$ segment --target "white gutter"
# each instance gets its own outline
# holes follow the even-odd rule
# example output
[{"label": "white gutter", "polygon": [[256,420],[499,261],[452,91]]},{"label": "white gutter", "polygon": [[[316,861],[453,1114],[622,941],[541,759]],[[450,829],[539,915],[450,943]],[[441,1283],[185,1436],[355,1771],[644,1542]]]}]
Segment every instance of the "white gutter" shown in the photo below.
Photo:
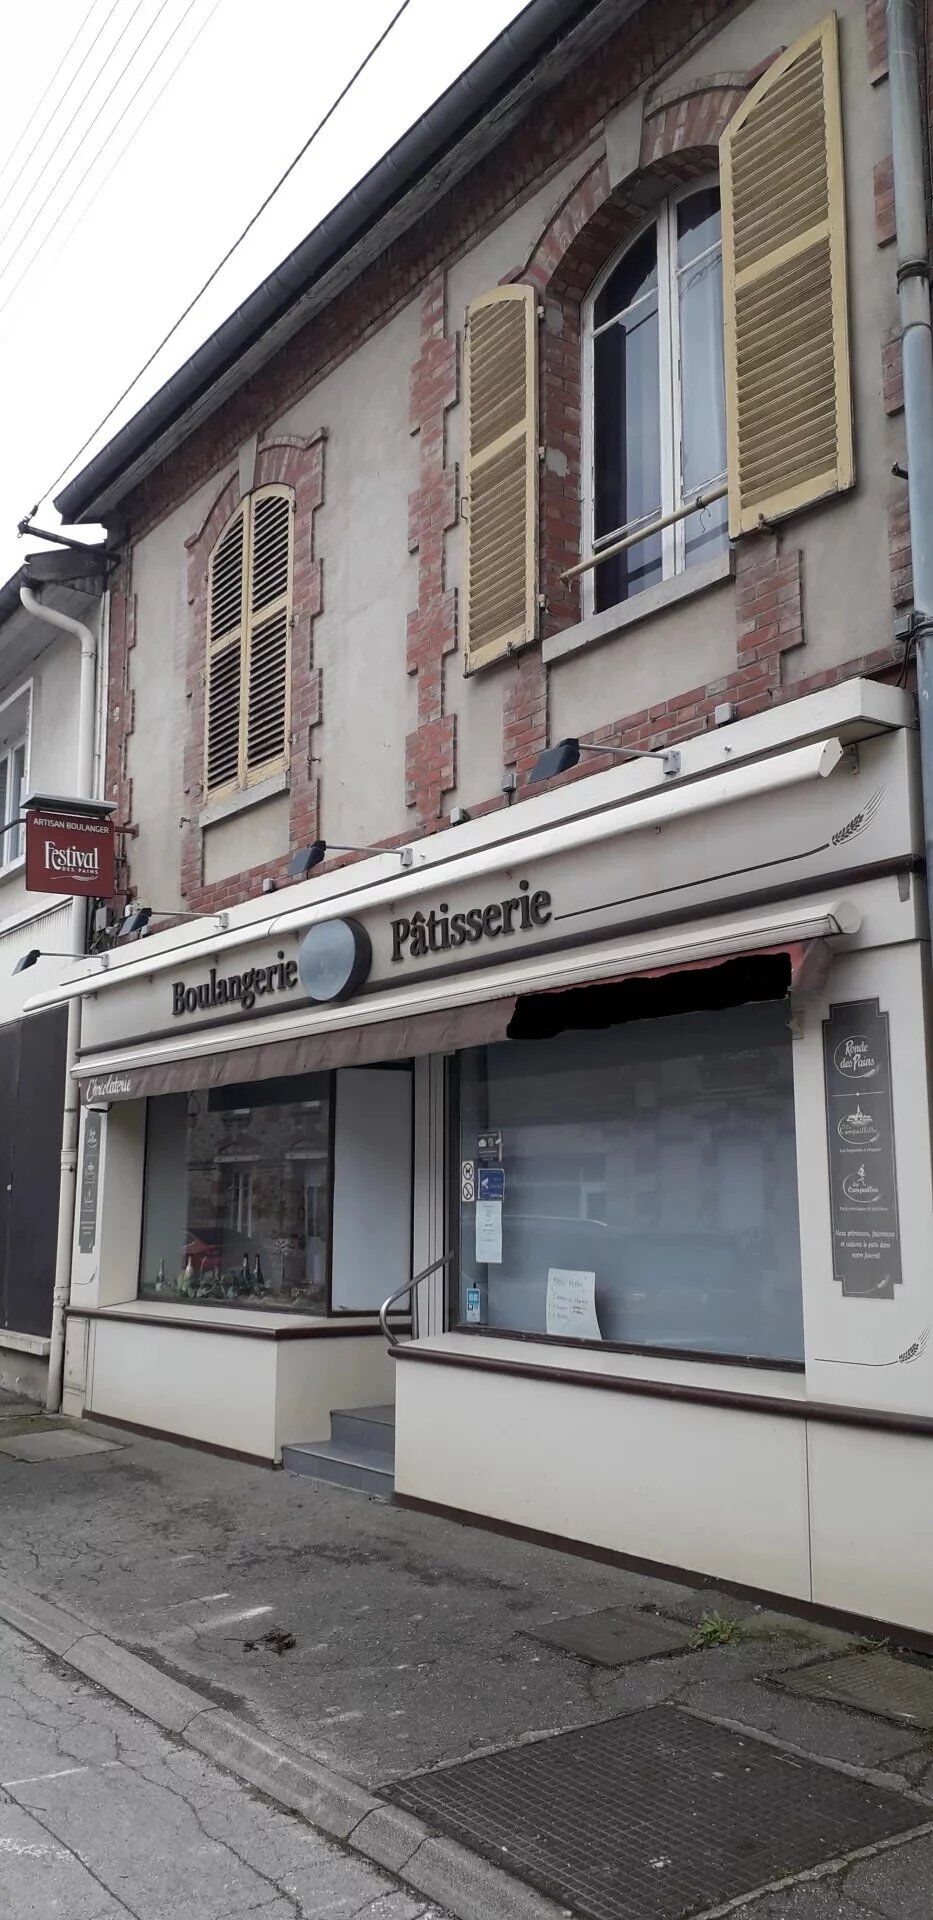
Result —
[{"label": "white gutter", "polygon": [[[57,1412],[61,1404],[64,1360],[65,1309],[69,1299],[78,1156],[79,1100],[73,1070],[80,1044],[81,1020],[81,998],[69,998],[66,1037],[66,1075],[61,1148],[57,1238],[46,1403],[49,1412]],[[93,798],[96,703],[97,640],[89,626],[75,618],[43,604],[26,584],[20,587],[21,603],[35,618],[71,636],[80,644],[80,667],[75,798]],[[69,921],[69,950],[74,953],[84,952],[86,937],[86,901],[78,895],[72,899]]]},{"label": "white gutter", "polygon": [[[321,921],[389,906],[457,884],[634,832],[663,826],[722,805],[776,792],[811,779],[829,776],[844,752],[837,739],[819,739],[795,750],[727,769],[694,781],[673,784],[606,809],[583,822],[575,818],[457,856],[437,857],[437,840],[422,865],[385,879],[386,854],[343,871],[344,891],[283,906],[260,919],[205,936],[192,927],[192,938],[181,943],[163,935],[158,946],[146,939],[125,956],[107,955],[108,967],[95,960],[88,969],[27,1002],[28,1010],[52,1006],[77,996],[149,979],[178,967],[180,952],[187,964],[240,949],[251,940],[297,936]],[[415,847],[416,860],[425,850]],[[366,878],[375,867],[378,877]]]}]

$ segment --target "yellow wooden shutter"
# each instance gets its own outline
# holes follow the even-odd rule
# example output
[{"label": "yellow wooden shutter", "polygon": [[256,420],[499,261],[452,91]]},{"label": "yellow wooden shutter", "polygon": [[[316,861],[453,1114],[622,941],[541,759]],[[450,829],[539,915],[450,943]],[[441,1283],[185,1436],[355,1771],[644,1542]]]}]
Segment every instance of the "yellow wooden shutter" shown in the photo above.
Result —
[{"label": "yellow wooden shutter", "polygon": [[237,785],[241,761],[241,706],[243,637],[245,628],[244,592],[246,573],[246,516],[242,506],[230,521],[215,546],[210,560],[208,590],[209,618],[205,742],[205,789],[210,796]]},{"label": "yellow wooden shutter", "polygon": [[291,591],[293,535],[293,497],[289,489],[277,486],[264,488],[251,497],[248,635],[246,654],[245,783],[256,782],[288,764]]},{"label": "yellow wooden shutter", "polygon": [[832,14],[779,57],[751,91],[721,138],[721,163],[730,534],[734,536],[854,484],[846,286],[845,212],[837,28]]},{"label": "yellow wooden shutter", "polygon": [[465,586],[461,599],[465,668],[467,673],[534,639],[537,629],[537,313],[535,289],[511,284],[472,301],[467,312],[465,362],[465,446],[466,548]]}]

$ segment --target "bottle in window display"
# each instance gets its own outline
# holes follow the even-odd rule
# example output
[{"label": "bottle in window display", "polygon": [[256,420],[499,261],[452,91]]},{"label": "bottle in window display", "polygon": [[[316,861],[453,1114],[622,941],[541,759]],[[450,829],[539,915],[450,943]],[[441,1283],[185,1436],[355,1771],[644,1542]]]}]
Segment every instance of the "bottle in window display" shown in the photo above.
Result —
[{"label": "bottle in window display", "polygon": [[179,1294],[187,1296],[192,1292],[192,1284],[195,1279],[193,1262],[189,1251],[185,1266],[177,1276],[176,1287]]},{"label": "bottle in window display", "polygon": [[258,1251],[255,1257],[252,1275],[252,1291],[258,1295],[265,1294],[266,1288],[259,1254]]},{"label": "bottle in window display", "polygon": [[166,1289],[166,1281],[165,1262],[163,1257],[159,1263],[155,1283],[155,1293],[163,1293]]}]

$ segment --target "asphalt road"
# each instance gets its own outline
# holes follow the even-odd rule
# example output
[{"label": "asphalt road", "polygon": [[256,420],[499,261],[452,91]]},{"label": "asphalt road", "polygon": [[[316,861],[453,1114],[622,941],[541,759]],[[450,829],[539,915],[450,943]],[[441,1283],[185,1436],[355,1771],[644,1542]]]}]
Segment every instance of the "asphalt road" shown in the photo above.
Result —
[{"label": "asphalt road", "polygon": [[434,1920],[444,1920],[438,1908],[399,1890],[396,1884],[172,1739],[6,1626],[0,1625],[0,1914],[20,1920],[237,1920]]}]

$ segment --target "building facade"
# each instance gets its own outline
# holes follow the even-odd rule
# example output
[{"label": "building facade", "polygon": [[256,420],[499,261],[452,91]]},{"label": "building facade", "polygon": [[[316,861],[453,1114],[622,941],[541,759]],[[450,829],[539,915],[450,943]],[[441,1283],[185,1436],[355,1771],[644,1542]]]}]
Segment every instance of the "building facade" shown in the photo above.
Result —
[{"label": "building facade", "polygon": [[[66,1007],[25,1014],[25,1003],[38,991],[52,987],[71,970],[73,917],[68,894],[29,892],[26,887],[23,803],[30,791],[65,794],[75,789],[79,651],[73,638],[56,631],[22,605],[19,591],[28,574],[22,568],[0,591],[0,1058],[0,1386],[40,1397],[45,1388],[55,1271],[66,1054]],[[47,591],[52,607],[99,630],[101,612],[99,593],[61,585]],[[36,948],[40,955],[27,971],[14,971],[25,955]],[[103,720],[97,716],[98,761]]]},{"label": "building facade", "polygon": [[[933,1466],[933,1247],[926,1033],[929,950],[916,724],[884,9],[865,2],[611,6],[534,4],[360,188],[72,484],[58,502],[67,519],[105,522],[123,557],[111,597],[106,795],[137,831],[125,840],[121,888],[167,924],[38,998],[45,1007],[81,996],[85,1147],[98,1174],[76,1229],[65,1404],[267,1460],[327,1433],[332,1410],[397,1399],[396,1497],[918,1629],[933,1629],[929,1549],[912,1520]],[[414,1339],[390,1352],[374,1318],[378,1304],[424,1267]],[[883,1551],[866,1557],[857,1538],[868,1490]]]}]

